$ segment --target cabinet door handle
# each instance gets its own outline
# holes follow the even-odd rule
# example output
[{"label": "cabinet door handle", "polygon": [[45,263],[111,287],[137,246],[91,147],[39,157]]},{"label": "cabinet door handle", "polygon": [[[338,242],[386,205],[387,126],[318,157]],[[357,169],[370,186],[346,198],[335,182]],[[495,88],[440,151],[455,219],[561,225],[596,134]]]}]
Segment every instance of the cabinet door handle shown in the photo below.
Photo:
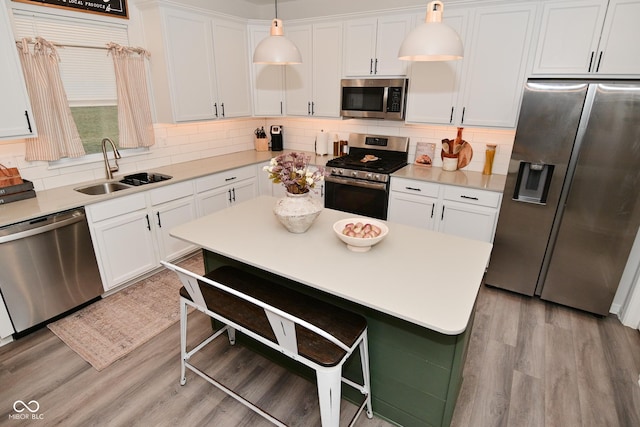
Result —
[{"label": "cabinet door handle", "polygon": [[410,187],[406,186],[405,189],[407,190],[421,192],[421,189],[419,188]]},{"label": "cabinet door handle", "polygon": [[445,219],[444,218],[445,206],[442,207],[441,220]]},{"label": "cabinet door handle", "polygon": [[464,199],[473,200],[479,201],[478,197],[469,196],[463,195],[459,196]]},{"label": "cabinet door handle", "polygon": [[375,62],[374,74],[377,74],[377,70],[378,60],[376,57]]},{"label": "cabinet door handle", "polygon": [[373,74],[373,58],[370,58],[370,74]]},{"label": "cabinet door handle", "polygon": [[157,214],[157,218],[158,222],[157,223],[159,228],[162,228],[160,214],[159,210],[156,214]]},{"label": "cabinet door handle", "polygon": [[311,115],[311,102],[308,102],[308,115]]},{"label": "cabinet door handle", "polygon": [[232,188],[232,199],[234,203],[236,201],[235,192],[235,188]]},{"label": "cabinet door handle", "polygon": [[148,230],[151,230],[150,221],[149,219],[149,215],[147,214],[144,216],[146,217],[147,225]]},{"label": "cabinet door handle", "polygon": [[596,67],[595,72],[599,72],[599,68],[600,66],[603,53],[603,51],[600,51]]},{"label": "cabinet door handle", "polygon": [[595,52],[593,51],[592,51],[590,56],[590,60],[588,68],[588,72],[591,72],[594,56]]},{"label": "cabinet door handle", "polygon": [[467,107],[463,107],[463,109],[461,119],[461,124],[465,123],[464,122],[464,119],[466,108]]},{"label": "cabinet door handle", "polygon": [[218,115],[218,108],[217,103],[214,103],[215,112],[215,116],[217,119]]},{"label": "cabinet door handle", "polygon": [[454,106],[451,107],[450,120],[450,124],[453,123],[454,110]]},{"label": "cabinet door handle", "polygon": [[313,102],[311,102],[311,115],[314,115],[315,113],[315,103]]},{"label": "cabinet door handle", "polygon": [[222,111],[222,116],[224,119],[225,115],[225,110],[224,103],[221,103]]},{"label": "cabinet door handle", "polygon": [[25,116],[27,121],[27,125],[28,127],[29,133],[33,133],[33,131],[30,122],[29,115],[27,110],[25,110]]},{"label": "cabinet door handle", "polygon": [[434,215],[435,204],[432,204],[431,217],[432,219]]},{"label": "cabinet door handle", "polygon": [[280,113],[282,116],[283,112],[283,103],[284,102],[280,101]]},{"label": "cabinet door handle", "polygon": [[228,200],[231,205],[232,201],[231,194],[231,189],[229,189],[228,192],[228,196],[229,196]]}]

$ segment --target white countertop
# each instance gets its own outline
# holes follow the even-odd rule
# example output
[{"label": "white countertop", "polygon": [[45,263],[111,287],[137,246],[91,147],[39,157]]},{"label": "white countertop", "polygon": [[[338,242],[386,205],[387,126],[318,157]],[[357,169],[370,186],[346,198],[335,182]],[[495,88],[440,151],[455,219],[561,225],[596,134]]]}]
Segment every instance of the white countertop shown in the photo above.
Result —
[{"label": "white countertop", "polygon": [[[262,163],[284,152],[279,152],[247,150],[239,152],[145,170],[147,172],[160,173],[173,176],[171,180],[132,188],[105,195],[88,195],[75,191],[76,187],[106,182],[106,179],[85,182],[37,192],[35,198],[0,205],[0,227],[66,210],[163,186],[253,164]],[[409,165],[391,175],[397,177],[429,181],[445,184],[456,185],[499,192],[503,191],[506,175],[483,175],[477,172],[459,170],[454,172],[444,171],[440,168],[415,165]],[[312,164],[324,166],[333,156],[318,156],[308,152]],[[113,181],[117,181],[134,172],[116,174]]]},{"label": "white countertop", "polygon": [[276,198],[260,197],[171,229],[171,235],[211,251],[405,320],[447,335],[458,335],[467,328],[490,253],[492,245],[485,242],[470,240],[389,222],[389,233],[385,239],[366,253],[352,253],[331,229],[334,222],[354,215],[325,208],[315,223],[305,234],[290,234],[276,219],[272,211]]},{"label": "white countertop", "polygon": [[393,173],[391,177],[403,178],[434,182],[442,184],[452,185],[491,191],[503,193],[507,175],[500,175],[496,174],[488,175],[484,175],[480,172],[463,170],[449,171],[445,171],[438,167],[411,164]]},{"label": "white countertop", "polygon": [[[174,177],[167,181],[135,187],[105,195],[87,195],[73,190],[82,186],[106,182],[106,179],[85,182],[43,191],[37,191],[35,198],[0,205],[0,226],[3,226],[66,210],[132,194],[136,192],[145,191],[167,185],[253,164],[262,163],[283,152],[261,152],[249,150],[240,152],[205,158],[204,159],[149,169],[144,171],[169,175]],[[312,153],[306,153],[312,156],[311,163],[324,165],[330,157],[326,156],[316,156]],[[136,172],[116,173],[113,181],[118,181],[126,175]]]}]

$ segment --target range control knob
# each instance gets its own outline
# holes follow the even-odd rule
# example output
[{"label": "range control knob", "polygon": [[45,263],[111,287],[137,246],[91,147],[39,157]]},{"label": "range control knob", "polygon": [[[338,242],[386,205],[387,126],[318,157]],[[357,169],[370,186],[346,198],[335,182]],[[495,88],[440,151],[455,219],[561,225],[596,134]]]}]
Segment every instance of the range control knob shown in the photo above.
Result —
[{"label": "range control knob", "polygon": [[371,173],[367,173],[366,175],[366,179],[371,180],[373,179],[373,174]]},{"label": "range control knob", "polygon": [[357,177],[358,176],[358,172],[356,171],[352,171],[351,174],[353,177]]}]

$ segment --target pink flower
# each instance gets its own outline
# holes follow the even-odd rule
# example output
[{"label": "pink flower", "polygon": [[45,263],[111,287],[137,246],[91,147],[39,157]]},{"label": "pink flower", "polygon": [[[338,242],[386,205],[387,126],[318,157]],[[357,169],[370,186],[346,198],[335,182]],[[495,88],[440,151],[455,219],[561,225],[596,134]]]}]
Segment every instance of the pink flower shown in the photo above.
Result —
[{"label": "pink flower", "polygon": [[325,172],[323,167],[318,167],[313,170],[309,169],[310,156],[303,153],[293,152],[289,153],[285,153],[271,159],[270,164],[262,169],[269,173],[269,178],[275,183],[282,183],[289,193],[298,194],[308,193],[312,187],[313,189],[317,183],[323,181]]}]

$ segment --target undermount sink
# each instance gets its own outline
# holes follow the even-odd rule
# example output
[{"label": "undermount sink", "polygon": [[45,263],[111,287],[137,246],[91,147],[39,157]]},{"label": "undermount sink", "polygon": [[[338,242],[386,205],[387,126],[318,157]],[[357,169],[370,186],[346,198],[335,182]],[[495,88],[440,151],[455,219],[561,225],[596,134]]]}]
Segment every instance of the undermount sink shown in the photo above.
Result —
[{"label": "undermount sink", "polygon": [[168,180],[172,178],[172,176],[156,173],[142,172],[134,174],[125,176],[122,180],[118,181],[121,183],[128,184],[128,185],[137,186],[149,184]]},{"label": "undermount sink", "polygon": [[109,194],[118,191],[126,189],[131,188],[131,186],[118,182],[107,182],[100,184],[95,184],[83,187],[74,188],[75,190],[84,194],[91,195],[100,195]]}]

